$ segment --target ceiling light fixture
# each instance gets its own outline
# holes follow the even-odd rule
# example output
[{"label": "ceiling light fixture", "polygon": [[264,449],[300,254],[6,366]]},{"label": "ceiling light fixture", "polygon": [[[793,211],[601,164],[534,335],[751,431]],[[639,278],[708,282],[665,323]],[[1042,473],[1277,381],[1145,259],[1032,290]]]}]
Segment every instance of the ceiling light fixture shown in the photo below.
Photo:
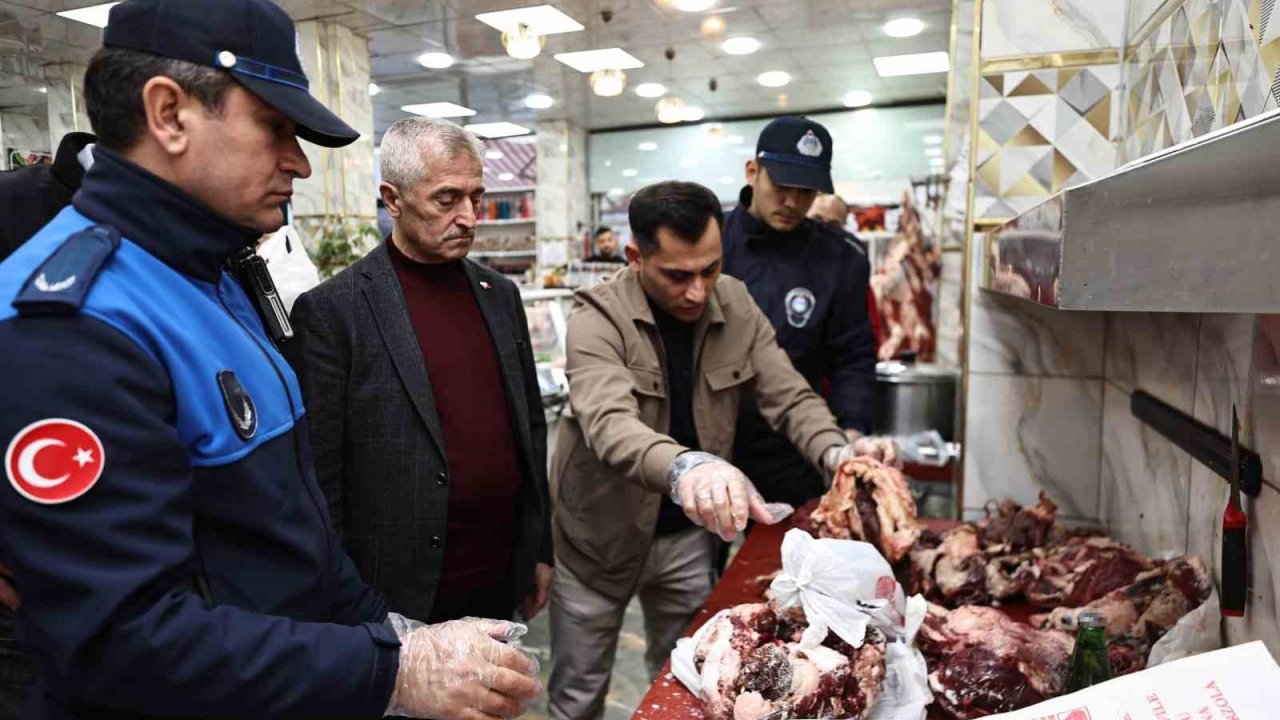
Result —
[{"label": "ceiling light fixture", "polygon": [[434,102],[428,103],[405,105],[401,107],[403,111],[429,118],[447,118],[472,116],[476,114],[476,110],[458,105],[451,102]]},{"label": "ceiling light fixture", "polygon": [[686,106],[682,109],[680,120],[683,122],[697,122],[702,120],[705,116],[705,112],[702,108],[690,106]]},{"label": "ceiling light fixture", "polygon": [[109,2],[103,4],[58,12],[56,14],[61,17],[100,28],[104,28],[108,25],[110,9],[121,3],[117,2]]},{"label": "ceiling light fixture", "polygon": [[642,142],[637,146],[639,151],[653,151],[657,150],[658,146],[656,142],[646,141],[647,142]]},{"label": "ceiling light fixture", "polygon": [[650,82],[638,84],[635,88],[635,93],[639,96],[645,98],[659,98],[666,94],[666,88],[663,84],[654,82]]},{"label": "ceiling light fixture", "polygon": [[485,158],[491,160],[499,160],[504,158],[505,154],[502,150],[494,149],[490,149],[485,151]]},{"label": "ceiling light fixture", "polygon": [[429,69],[446,69],[452,66],[455,62],[455,58],[447,52],[435,51],[422,54],[415,60],[422,66]]},{"label": "ceiling light fixture", "polygon": [[924,153],[927,157],[934,158],[941,158],[942,154],[942,149],[936,146],[933,146],[924,148]]},{"label": "ceiling light fixture", "polygon": [[854,90],[846,93],[843,98],[843,103],[846,107],[855,108],[865,107],[871,105],[874,99],[870,92],[863,90]]},{"label": "ceiling light fixture", "polygon": [[643,62],[621,48],[610,48],[577,52],[559,53],[553,56],[556,60],[580,72],[591,73],[605,69],[622,70],[639,68],[644,66]]},{"label": "ceiling light fixture", "polygon": [[612,196],[620,196],[625,194],[625,189],[620,187],[614,187],[609,190],[608,194]]},{"label": "ceiling light fixture", "polygon": [[531,129],[508,122],[491,122],[465,125],[464,129],[478,136],[488,139],[511,137],[530,134]]},{"label": "ceiling light fixture", "polygon": [[520,60],[530,60],[540,55],[545,43],[545,36],[534,33],[526,24],[520,23],[515,32],[502,34],[502,43],[510,57]]},{"label": "ceiling light fixture", "polygon": [[922,138],[922,142],[926,145],[940,145],[943,143],[944,139],[942,135],[932,134],[931,135],[927,135]]},{"label": "ceiling light fixture", "polygon": [[544,4],[539,6],[476,14],[475,19],[503,33],[514,34],[522,24],[533,33],[539,35],[548,35],[585,30],[583,25],[553,6]]},{"label": "ceiling light fixture", "polygon": [[880,77],[892,77],[921,74],[942,73],[950,71],[949,54],[944,51],[925,53],[877,57],[872,60]]},{"label": "ceiling light fixture", "polygon": [[700,27],[700,32],[703,38],[714,41],[723,36],[727,29],[727,24],[721,15],[708,15],[703,20]]},{"label": "ceiling light fixture", "polygon": [[748,55],[754,53],[760,49],[761,45],[760,41],[752,37],[746,36],[740,36],[726,39],[721,45],[721,49],[726,53],[732,55]]},{"label": "ceiling light fixture", "polygon": [[792,78],[790,74],[785,71],[768,71],[760,74],[757,78],[758,84],[765,87],[773,88],[786,86],[790,83]]},{"label": "ceiling light fixture", "polygon": [[669,96],[663,98],[656,103],[655,108],[659,122],[665,124],[673,124],[681,122],[683,118],[684,102],[679,97]]},{"label": "ceiling light fixture", "polygon": [[380,86],[376,83],[370,82],[368,87],[368,91],[370,96],[377,96],[382,90]]},{"label": "ceiling light fixture", "polygon": [[893,19],[885,24],[882,29],[885,34],[891,37],[898,38],[904,38],[913,37],[920,34],[923,30],[925,26],[921,20],[911,17]]},{"label": "ceiling light fixture", "polygon": [[48,90],[47,86],[42,86],[37,88],[37,92],[41,94],[48,94]]},{"label": "ceiling light fixture", "polygon": [[554,98],[546,94],[538,93],[528,95],[524,100],[524,103],[528,108],[536,110],[544,110],[552,107],[555,103]]},{"label": "ceiling light fixture", "polygon": [[675,8],[684,12],[694,13],[707,11],[716,4],[717,0],[673,0],[672,4]]},{"label": "ceiling light fixture", "polygon": [[624,92],[626,85],[626,75],[621,69],[602,69],[592,73],[590,77],[590,84],[594,93],[601,97],[617,97]]},{"label": "ceiling light fixture", "polygon": [[502,182],[508,182],[514,180],[514,174],[507,172],[503,172],[498,175],[498,180]]},{"label": "ceiling light fixture", "polygon": [[621,175],[624,177],[635,177],[638,175],[638,171],[633,168],[628,168],[621,171]]}]

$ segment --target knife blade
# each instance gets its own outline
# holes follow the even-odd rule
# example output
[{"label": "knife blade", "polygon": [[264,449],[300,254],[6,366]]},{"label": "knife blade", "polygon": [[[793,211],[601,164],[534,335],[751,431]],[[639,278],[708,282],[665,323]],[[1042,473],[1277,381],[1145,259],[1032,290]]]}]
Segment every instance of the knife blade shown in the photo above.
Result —
[{"label": "knife blade", "polygon": [[1240,617],[1244,615],[1247,599],[1247,579],[1248,563],[1247,532],[1248,518],[1242,506],[1240,484],[1240,455],[1239,432],[1240,428],[1236,406],[1232,406],[1232,437],[1230,478],[1231,490],[1223,516],[1222,559],[1222,614],[1229,617]]}]

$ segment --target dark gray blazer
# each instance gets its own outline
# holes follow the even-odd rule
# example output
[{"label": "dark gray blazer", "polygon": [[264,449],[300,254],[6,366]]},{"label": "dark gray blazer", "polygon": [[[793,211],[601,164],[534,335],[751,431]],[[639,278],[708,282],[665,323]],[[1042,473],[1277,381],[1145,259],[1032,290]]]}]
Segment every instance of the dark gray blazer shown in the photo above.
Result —
[{"label": "dark gray blazer", "polygon": [[[446,454],[432,390],[401,287],[384,243],[346,270],[299,297],[291,313],[296,337],[284,346],[302,386],[319,484],[328,498],[335,528],[364,579],[385,595],[392,610],[425,621],[431,614],[440,576],[447,525],[448,484]],[[536,563],[552,561],[547,473],[546,425],[525,316],[518,288],[502,275],[468,260],[463,263],[498,354],[525,481],[514,555],[514,610],[532,589]]]}]

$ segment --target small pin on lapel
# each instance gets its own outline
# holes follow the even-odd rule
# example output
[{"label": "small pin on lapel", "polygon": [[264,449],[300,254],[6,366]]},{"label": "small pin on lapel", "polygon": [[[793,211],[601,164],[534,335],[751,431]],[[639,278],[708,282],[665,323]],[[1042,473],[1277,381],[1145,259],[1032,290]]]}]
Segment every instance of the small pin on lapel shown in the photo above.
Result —
[{"label": "small pin on lapel", "polygon": [[480,285],[483,289],[487,290],[491,289],[491,286],[489,282],[485,281],[480,281]]}]

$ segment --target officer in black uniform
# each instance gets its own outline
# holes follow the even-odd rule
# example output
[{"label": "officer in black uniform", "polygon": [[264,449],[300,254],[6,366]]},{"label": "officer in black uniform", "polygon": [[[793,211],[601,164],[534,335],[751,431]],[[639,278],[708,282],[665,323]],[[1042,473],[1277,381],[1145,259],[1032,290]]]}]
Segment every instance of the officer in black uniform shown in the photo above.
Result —
[{"label": "officer in black uniform", "polygon": [[[833,193],[831,175],[832,139],[825,127],[807,118],[788,116],[771,121],[759,136],[756,155],[746,163],[747,186],[741,191],[739,205],[726,219],[723,234],[725,272],[743,281],[776,330],[779,343],[814,389],[821,392],[828,381],[827,403],[859,453],[885,458],[892,455],[891,442],[866,436],[871,426],[871,404],[875,375],[875,346],[866,306],[870,267],[865,253],[848,232],[805,218],[818,192]],[[733,459],[769,500],[799,505],[823,493],[830,480],[825,479],[781,436],[769,428],[750,399],[744,396],[740,411]]]},{"label": "officer in black uniform", "polygon": [[504,718],[518,716],[538,691],[533,660],[500,642],[521,632],[511,622],[471,621],[427,626],[388,612],[384,599],[361,581],[335,535],[316,480],[298,381],[276,347],[290,337],[289,324],[254,246],[259,237],[282,226],[280,206],[311,169],[297,138],[328,147],[347,146],[359,135],[309,95],[291,18],[268,0],[127,0],[112,9],[101,49],[85,76],[86,105],[98,139],[94,163],[68,206],[0,265],[0,434],[6,482],[0,482],[0,563],[11,570],[22,601],[15,620],[19,642],[35,656],[40,675],[22,716],[37,719],[187,717],[209,718],[350,717]]},{"label": "officer in black uniform", "polygon": [[88,149],[95,140],[92,134],[72,131],[61,139],[52,164],[37,164],[0,173],[0,262],[7,257],[71,201],[72,196],[80,187],[85,170],[92,161]]}]

